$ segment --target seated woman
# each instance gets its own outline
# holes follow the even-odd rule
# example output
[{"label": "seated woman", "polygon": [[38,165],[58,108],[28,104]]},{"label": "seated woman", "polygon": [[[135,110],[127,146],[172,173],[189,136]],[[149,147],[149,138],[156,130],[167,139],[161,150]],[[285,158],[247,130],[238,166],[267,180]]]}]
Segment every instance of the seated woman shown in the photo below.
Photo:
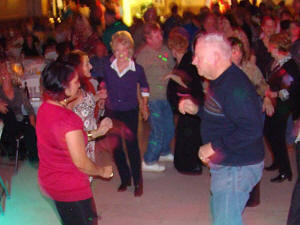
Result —
[{"label": "seated woman", "polygon": [[73,111],[67,108],[65,99],[73,98],[76,94],[80,85],[78,75],[73,67],[57,62],[53,62],[45,68],[42,74],[42,83],[44,90],[44,102],[40,107],[37,116],[37,123],[36,127],[40,165],[39,163],[38,177],[41,190],[48,196],[53,199],[63,224],[68,225],[97,224],[97,213],[88,176],[100,176],[104,178],[111,178],[113,175],[111,166],[100,167],[95,164],[87,157],[85,149],[87,142],[105,134],[112,126],[111,120],[103,120],[98,129],[87,132],[84,129],[83,123],[80,117],[76,115]]},{"label": "seated woman", "polygon": [[[16,152],[16,137],[21,134],[24,134],[25,148],[28,153],[28,157],[30,161],[34,161],[38,159],[37,154],[36,140],[35,129],[35,114],[33,109],[27,97],[22,89],[17,86],[16,82],[16,78],[8,70],[6,62],[0,62],[0,84],[1,82],[0,91],[0,117],[4,123],[3,134],[2,132],[1,142],[4,146],[8,154],[11,159],[13,158]],[[23,106],[29,117],[29,122],[25,120],[22,110]],[[25,151],[20,151],[20,157],[23,158],[27,155]]]}]

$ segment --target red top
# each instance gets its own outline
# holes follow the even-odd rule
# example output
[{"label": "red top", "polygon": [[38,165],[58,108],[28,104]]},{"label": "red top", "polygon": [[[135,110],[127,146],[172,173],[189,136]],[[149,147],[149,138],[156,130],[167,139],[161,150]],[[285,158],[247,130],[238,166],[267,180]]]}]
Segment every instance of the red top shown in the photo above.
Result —
[{"label": "red top", "polygon": [[48,196],[57,201],[66,201],[64,202],[84,200],[92,197],[92,192],[90,186],[89,180],[87,175],[78,170],[73,162],[69,153],[65,137],[66,133],[76,130],[81,130],[84,134],[86,144],[87,142],[87,137],[83,129],[83,123],[80,117],[78,117],[75,113],[68,109],[45,102],[44,102],[39,109],[37,116],[36,128],[39,162],[38,177],[41,190]]}]

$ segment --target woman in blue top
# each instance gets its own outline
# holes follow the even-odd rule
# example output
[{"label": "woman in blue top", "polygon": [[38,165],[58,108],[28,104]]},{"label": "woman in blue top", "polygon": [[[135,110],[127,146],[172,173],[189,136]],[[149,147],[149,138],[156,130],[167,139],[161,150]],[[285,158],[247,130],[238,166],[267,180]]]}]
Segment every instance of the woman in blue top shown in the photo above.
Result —
[{"label": "woman in blue top", "polygon": [[[105,83],[108,97],[106,105],[106,111],[108,116],[116,120],[120,121],[120,134],[116,134],[117,139],[118,141],[116,149],[114,151],[114,157],[121,179],[121,184],[118,189],[118,191],[125,191],[131,184],[131,175],[135,186],[134,196],[141,196],[143,192],[141,169],[141,161],[137,138],[138,118],[139,107],[145,121],[148,117],[148,103],[149,89],[143,68],[132,60],[134,49],[134,42],[129,32],[125,31],[119,31],[112,36],[111,46],[113,53],[113,57],[107,57],[104,61],[103,72],[102,70],[103,79]],[[127,163],[121,139],[124,134],[130,166],[130,170]],[[141,101],[138,101],[137,89],[139,85],[141,92]]]}]

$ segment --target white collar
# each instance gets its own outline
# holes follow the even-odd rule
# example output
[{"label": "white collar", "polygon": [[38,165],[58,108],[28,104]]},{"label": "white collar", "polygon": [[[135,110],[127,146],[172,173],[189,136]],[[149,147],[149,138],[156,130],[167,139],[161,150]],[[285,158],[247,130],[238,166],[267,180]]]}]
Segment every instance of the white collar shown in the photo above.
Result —
[{"label": "white collar", "polygon": [[290,54],[287,55],[287,56],[279,60],[278,61],[279,66],[282,67],[283,65],[284,64],[290,60],[292,58]]},{"label": "white collar", "polygon": [[116,60],[115,58],[111,64],[111,68],[115,70],[120,78],[128,72],[129,70],[136,71],[135,64],[133,60],[131,58],[128,65],[122,72],[119,72],[117,65],[117,58]]}]

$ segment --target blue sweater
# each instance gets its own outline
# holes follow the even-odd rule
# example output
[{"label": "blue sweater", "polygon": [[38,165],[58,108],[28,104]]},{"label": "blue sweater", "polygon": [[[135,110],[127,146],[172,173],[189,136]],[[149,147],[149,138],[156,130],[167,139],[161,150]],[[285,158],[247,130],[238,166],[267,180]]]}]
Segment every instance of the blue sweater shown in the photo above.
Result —
[{"label": "blue sweater", "polygon": [[244,73],[236,65],[232,64],[222,75],[215,80],[210,81],[210,87],[203,107],[201,107],[198,114],[202,118],[201,129],[201,133],[203,140],[203,144],[211,142],[213,148],[216,153],[210,158],[213,163],[229,166],[239,166],[255,164],[261,162],[264,158],[263,129],[264,124],[263,119],[262,109],[259,97],[256,92],[254,87]]},{"label": "blue sweater", "polygon": [[99,73],[103,78],[106,85],[108,96],[108,100],[106,106],[109,110],[118,111],[127,111],[138,108],[137,89],[137,84],[140,84],[140,90],[149,90],[149,86],[147,82],[144,70],[139,64],[135,63],[135,67],[136,71],[130,70],[120,78],[115,70],[111,68],[111,62],[108,56],[103,60],[103,64],[102,71]]}]

